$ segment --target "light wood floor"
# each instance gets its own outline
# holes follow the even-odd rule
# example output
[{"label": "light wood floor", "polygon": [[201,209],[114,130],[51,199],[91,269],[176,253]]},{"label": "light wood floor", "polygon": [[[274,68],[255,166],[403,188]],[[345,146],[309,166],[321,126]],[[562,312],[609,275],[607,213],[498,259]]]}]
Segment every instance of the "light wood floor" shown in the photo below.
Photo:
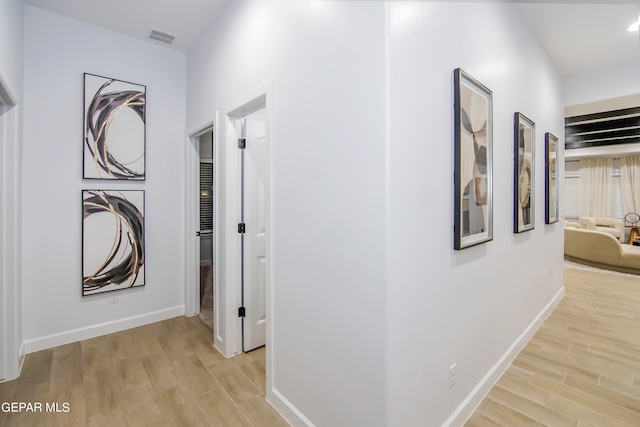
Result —
[{"label": "light wood floor", "polygon": [[[70,413],[12,414],[0,414],[0,426],[110,426],[232,426],[275,427],[288,425],[264,400],[264,349],[225,360],[211,345],[211,331],[197,318],[181,317],[158,323],[28,355],[20,379],[0,385],[0,401],[47,402],[70,403]],[[491,391],[465,426],[577,426],[640,427],[640,279],[565,269],[566,296]]]},{"label": "light wood floor", "polygon": [[65,401],[70,407],[68,413],[0,413],[0,426],[38,427],[73,426],[117,427],[164,426],[232,426],[255,427],[288,425],[264,399],[265,385],[265,357],[264,348],[229,359],[225,358],[211,346],[212,332],[197,316],[190,318],[180,317],[158,323],[27,355],[21,376],[16,380],[0,384],[0,402],[42,402],[44,412],[46,402],[58,402],[61,410]]},{"label": "light wood floor", "polygon": [[566,296],[514,361],[464,426],[573,426],[640,427],[640,278],[624,277],[565,268]]}]

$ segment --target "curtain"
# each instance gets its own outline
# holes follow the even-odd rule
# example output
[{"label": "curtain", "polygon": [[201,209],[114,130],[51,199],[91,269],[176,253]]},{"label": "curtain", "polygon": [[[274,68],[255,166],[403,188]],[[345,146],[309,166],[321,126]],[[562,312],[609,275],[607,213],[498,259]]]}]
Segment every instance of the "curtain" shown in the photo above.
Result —
[{"label": "curtain", "polygon": [[625,214],[631,212],[640,213],[640,156],[634,157],[626,157],[620,159],[621,185],[621,194],[623,207]]},{"label": "curtain", "polygon": [[611,158],[598,158],[594,159],[580,159],[580,174],[582,185],[582,207],[581,212],[586,216],[593,216],[608,217],[612,216],[613,208],[614,191],[613,184],[613,162]]}]

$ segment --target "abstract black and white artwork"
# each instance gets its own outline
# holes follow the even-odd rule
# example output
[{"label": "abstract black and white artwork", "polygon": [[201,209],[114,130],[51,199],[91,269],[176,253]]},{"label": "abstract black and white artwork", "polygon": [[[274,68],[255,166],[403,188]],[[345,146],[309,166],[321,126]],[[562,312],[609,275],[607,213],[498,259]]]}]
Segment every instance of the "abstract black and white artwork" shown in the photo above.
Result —
[{"label": "abstract black and white artwork", "polygon": [[535,225],[535,220],[534,216],[535,208],[535,190],[534,186],[535,180],[534,172],[535,138],[535,123],[520,113],[515,113],[514,118],[514,233],[519,233],[533,229]]},{"label": "abstract black and white artwork", "polygon": [[493,236],[493,113],[492,92],[461,69],[455,69],[454,74],[454,142],[454,249],[462,249],[492,240]]},{"label": "abstract black and white artwork", "polygon": [[109,191],[101,190],[83,190],[82,195],[83,214],[82,233],[82,267],[83,273],[82,295],[85,296],[135,287],[144,286],[145,282],[144,205],[144,190],[134,190]]},{"label": "abstract black and white artwork", "polygon": [[545,135],[545,220],[546,224],[551,224],[559,221],[559,206],[558,202],[559,196],[559,181],[557,178],[557,152],[558,138],[548,132]]},{"label": "abstract black and white artwork", "polygon": [[146,86],[85,73],[84,79],[84,154],[83,177],[89,179],[131,180],[145,180],[146,110]]}]

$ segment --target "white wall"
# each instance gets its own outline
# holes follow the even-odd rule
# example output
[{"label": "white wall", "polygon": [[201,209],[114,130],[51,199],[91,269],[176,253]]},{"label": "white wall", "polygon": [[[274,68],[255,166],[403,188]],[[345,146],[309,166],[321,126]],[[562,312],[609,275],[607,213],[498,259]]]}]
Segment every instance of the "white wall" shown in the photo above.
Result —
[{"label": "white wall", "polygon": [[[215,111],[223,113],[230,104],[269,80],[274,80],[274,114],[272,118],[272,203],[273,339],[267,351],[273,355],[273,390],[268,390],[268,397],[281,410],[288,413],[281,396],[317,426],[381,426],[385,417],[384,364],[384,249],[385,245],[384,120],[384,4],[380,2],[332,2],[262,1],[234,1],[188,57],[188,101],[187,130],[196,129],[213,120]],[[227,230],[238,220],[227,218]]]},{"label": "white wall", "polygon": [[0,35],[0,59],[0,74],[3,78],[10,86],[14,96],[21,98],[22,90],[22,76],[23,66],[22,62],[23,52],[23,9],[21,0],[0,0]]},{"label": "white wall", "polygon": [[[267,80],[274,80],[272,209],[273,221],[273,340],[271,349],[274,367],[271,399],[280,410],[287,400],[304,416],[291,421],[300,426],[305,416],[314,425],[421,426],[461,423],[504,365],[499,364],[510,357],[562,291],[562,225],[544,225],[543,137],[546,130],[563,139],[562,82],[512,5],[381,2],[274,2],[244,1],[232,5],[188,57],[188,129],[196,129],[212,120],[215,112]],[[456,67],[462,67],[494,91],[494,241],[459,252],[452,250],[453,162],[452,77]],[[536,229],[520,235],[512,234],[513,112],[520,111],[536,121]],[[448,367],[455,362],[459,368],[456,388],[448,389]]]},{"label": "white wall", "polygon": [[[24,211],[23,291],[24,335],[28,352],[62,341],[133,325],[122,320],[138,316],[136,323],[179,314],[184,304],[184,234],[183,230],[184,176],[183,146],[185,137],[186,83],[186,54],[117,34],[25,5]],[[116,292],[119,303],[109,304],[110,294],[81,297],[81,193],[82,189],[145,189],[146,265],[146,287]],[[98,74],[147,85],[147,105],[146,182],[82,180],[83,72]]]},{"label": "white wall", "polygon": [[[484,3],[389,2],[389,95],[390,133],[388,163],[388,267],[386,336],[388,380],[387,426],[460,425],[505,367],[504,360],[515,356],[515,350],[535,325],[534,320],[560,294],[563,287],[563,239],[562,224],[544,225],[544,132],[549,132],[564,140],[562,81],[512,5]],[[453,69],[460,67],[493,91],[494,115],[494,232],[493,241],[459,251],[453,250]],[[535,229],[519,235],[513,234],[513,113],[521,112],[535,122]],[[449,367],[456,362],[457,379],[455,387],[449,390]]]},{"label": "white wall", "polygon": [[21,195],[22,120],[23,86],[23,5],[21,0],[0,0],[0,78],[14,99],[15,106],[11,108],[0,106],[0,183],[1,192],[0,199],[0,317],[0,380],[14,378],[19,372],[22,338],[21,289],[21,220],[22,216]]},{"label": "white wall", "polygon": [[564,79],[564,106],[570,106],[640,93],[640,59],[620,66],[611,68],[569,77]]},{"label": "white wall", "polygon": [[[188,57],[188,129],[196,129],[212,120],[215,112],[267,80],[274,81],[273,152],[273,337],[271,349],[274,367],[270,399],[281,411],[287,400],[303,416],[289,419],[297,426],[307,420],[316,425],[419,426],[461,423],[501,368],[500,359],[515,356],[513,351],[562,291],[562,225],[544,225],[543,137],[546,130],[563,139],[562,81],[511,5],[378,2],[272,2],[244,1],[232,5]],[[452,179],[453,173],[452,74],[460,66],[494,90],[495,143],[494,166],[495,188],[494,242],[457,252],[452,249]],[[520,111],[536,121],[536,229],[521,235],[512,234],[513,112]],[[455,361],[458,367],[458,384],[452,391],[448,387],[448,366]]]}]

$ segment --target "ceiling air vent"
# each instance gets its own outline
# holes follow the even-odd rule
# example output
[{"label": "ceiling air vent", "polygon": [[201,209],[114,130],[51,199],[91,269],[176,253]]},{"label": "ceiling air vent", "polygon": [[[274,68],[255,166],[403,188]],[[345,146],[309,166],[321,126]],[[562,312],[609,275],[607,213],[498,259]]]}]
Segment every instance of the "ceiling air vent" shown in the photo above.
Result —
[{"label": "ceiling air vent", "polygon": [[172,35],[167,33],[152,29],[149,34],[148,38],[154,40],[164,43],[168,44],[172,44],[176,37]]}]

